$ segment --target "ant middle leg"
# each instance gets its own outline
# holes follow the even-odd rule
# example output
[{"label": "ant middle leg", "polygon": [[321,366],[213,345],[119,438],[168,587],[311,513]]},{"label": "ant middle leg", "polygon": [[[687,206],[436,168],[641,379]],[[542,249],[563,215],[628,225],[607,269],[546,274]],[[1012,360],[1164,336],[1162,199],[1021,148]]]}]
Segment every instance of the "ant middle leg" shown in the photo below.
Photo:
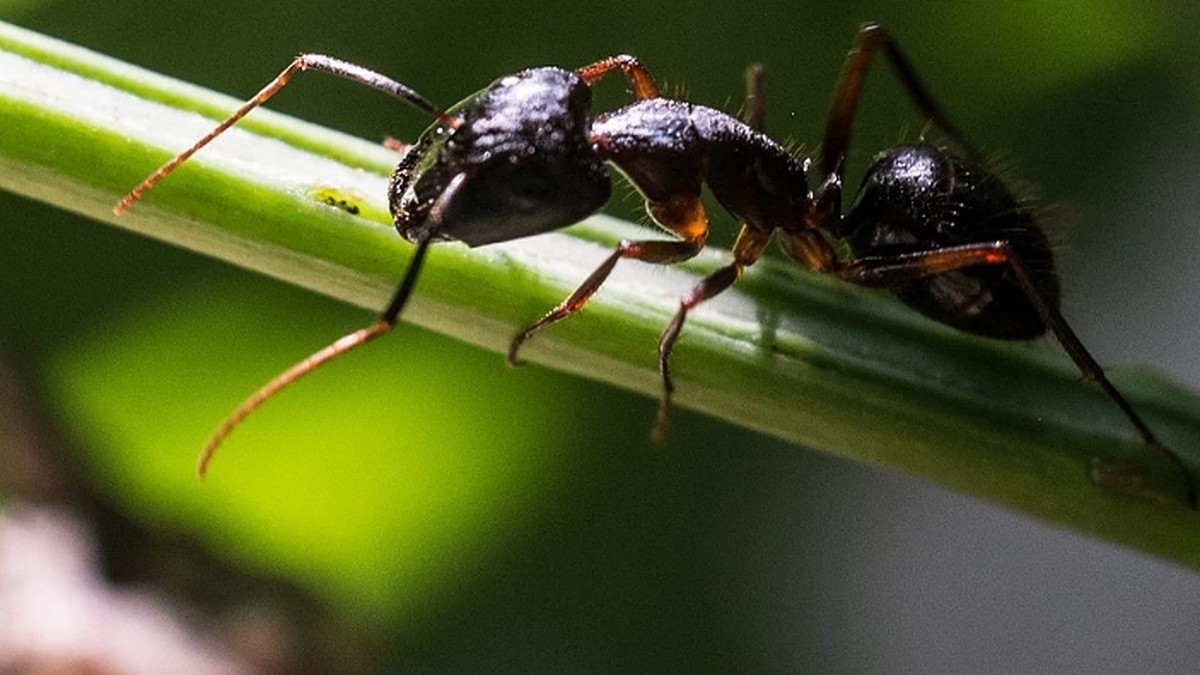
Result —
[{"label": "ant middle leg", "polygon": [[681,240],[676,241],[654,240],[626,240],[567,298],[538,321],[517,335],[511,342],[508,353],[508,363],[514,366],[522,364],[517,354],[524,342],[539,332],[581,310],[608,277],[620,259],[629,258],[656,264],[672,264],[692,258],[702,249],[707,238],[708,224],[706,212],[698,196],[689,196],[662,202],[646,202],[652,217],[665,228],[679,236]]},{"label": "ant middle leg", "polygon": [[1103,369],[1086,348],[1051,299],[1039,287],[1032,270],[1008,241],[991,241],[896,255],[865,257],[841,263],[834,273],[845,280],[864,286],[890,288],[922,278],[979,265],[1008,265],[1013,272],[1016,280],[1046,326],[1055,336],[1087,381],[1095,382],[1116,405],[1135,429],[1143,443],[1156,449],[1187,478],[1187,505],[1195,510],[1200,500],[1194,475],[1178,454],[1158,441],[1155,435],[1134,408],[1107,377]]},{"label": "ant middle leg", "polygon": [[666,436],[674,390],[669,368],[669,358],[690,310],[727,289],[740,278],[745,268],[757,261],[770,241],[772,233],[743,225],[734,245],[734,260],[731,264],[716,271],[701,281],[681,300],[679,309],[660,337],[658,362],[662,386],[662,391],[652,437],[656,442],[662,442]]}]

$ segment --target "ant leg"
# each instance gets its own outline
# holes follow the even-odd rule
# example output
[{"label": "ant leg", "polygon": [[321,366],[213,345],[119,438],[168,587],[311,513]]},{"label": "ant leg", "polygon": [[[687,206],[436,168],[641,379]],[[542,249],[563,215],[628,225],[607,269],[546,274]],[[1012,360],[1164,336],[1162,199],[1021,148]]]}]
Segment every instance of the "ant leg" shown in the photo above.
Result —
[{"label": "ant leg", "polygon": [[190,147],[163,165],[127,194],[113,209],[114,214],[120,215],[127,210],[147,192],[199,150],[235,124],[253,110],[264,103],[285,86],[296,73],[306,70],[323,71],[370,87],[400,99],[423,111],[433,118],[454,128],[459,124],[414,90],[379,73],[351,63],[325,55],[315,54],[302,54],[297,58],[252,98],[246,102],[210,132]]},{"label": "ant leg", "polygon": [[842,264],[835,274],[848,281],[865,286],[891,287],[917,279],[976,265],[1008,265],[1045,325],[1050,329],[1079,369],[1085,379],[1096,383],[1117,406],[1137,431],[1143,443],[1158,450],[1188,478],[1187,504],[1194,510],[1198,504],[1197,488],[1193,474],[1177,453],[1161,444],[1133,407],[1108,379],[1103,369],[1087,350],[1055,305],[1036,284],[1034,273],[1007,241],[994,241],[891,256],[865,257]]},{"label": "ant leg", "polygon": [[616,55],[581,68],[577,70],[578,75],[591,87],[606,75],[616,69],[620,69],[626,76],[633,87],[635,100],[655,98],[660,96],[659,89],[648,69],[644,67],[636,57],[629,55]]},{"label": "ant leg", "polygon": [[659,367],[662,384],[662,395],[651,438],[658,442],[665,440],[674,389],[669,370],[669,358],[689,311],[701,303],[724,291],[740,278],[745,268],[755,262],[762,254],[770,239],[771,233],[743,225],[733,248],[734,261],[729,265],[716,271],[697,284],[680,302],[680,308],[659,339]]},{"label": "ant leg", "polygon": [[747,67],[745,74],[747,94],[746,99],[747,108],[744,117],[744,122],[753,130],[761,132],[765,129],[766,92],[764,67],[756,63]]},{"label": "ant leg", "polygon": [[411,146],[411,145],[391,136],[388,136],[383,139],[382,144],[385,148],[402,155],[406,153]]},{"label": "ant leg", "polygon": [[821,172],[826,175],[842,172],[850,136],[851,125],[872,58],[882,49],[896,76],[923,115],[939,127],[970,155],[979,156],[924,86],[911,65],[889,33],[877,24],[867,23],[860,28],[854,45],[850,51],[836,86],[822,144]]},{"label": "ant leg", "polygon": [[[389,332],[393,328],[409,299],[418,279],[431,239],[426,237],[416,242],[416,249],[403,278],[392,299],[375,323],[344,336],[302,360],[266,384],[240,404],[222,423],[206,444],[198,459],[197,474],[202,479],[214,454],[223,442],[238,425],[255,410],[284,389],[322,365]],[[467,179],[467,174],[457,174],[431,207],[429,218],[440,222],[449,203],[460,190]]]},{"label": "ant leg", "polygon": [[537,322],[520,333],[512,340],[508,353],[508,363],[513,366],[522,364],[517,354],[524,342],[539,332],[581,310],[608,277],[620,259],[630,258],[656,264],[673,264],[694,257],[703,247],[707,238],[708,222],[703,205],[698,196],[675,199],[669,202],[647,202],[648,208],[653,218],[665,228],[680,236],[680,241],[649,240],[622,241],[611,255],[567,298]]}]

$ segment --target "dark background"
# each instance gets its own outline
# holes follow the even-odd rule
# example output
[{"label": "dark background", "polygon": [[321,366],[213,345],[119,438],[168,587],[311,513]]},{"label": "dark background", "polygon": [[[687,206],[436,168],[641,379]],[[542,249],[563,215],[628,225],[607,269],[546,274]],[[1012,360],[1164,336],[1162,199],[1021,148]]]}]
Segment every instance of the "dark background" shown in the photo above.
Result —
[{"label": "dark background", "polygon": [[[510,372],[500,358],[410,327],[302,385],[253,421],[203,488],[191,479],[192,455],[229,405],[296,358],[367,320],[369,315],[244,272],[8,195],[0,195],[0,356],[43,438],[53,438],[110,525],[102,539],[110,576],[204,608],[202,627],[277,583],[283,590],[260,601],[278,610],[294,663],[371,671],[538,671],[711,670],[856,672],[1190,672],[1199,657],[1200,584],[1193,572],[1045,526],[905,477],[831,458],[680,411],[668,446],[647,442],[652,401],[532,367]],[[832,86],[859,23],[870,18],[891,29],[929,85],[975,144],[1004,158],[1051,203],[1068,319],[1104,365],[1150,365],[1200,388],[1197,290],[1200,286],[1200,53],[1193,42],[1199,16],[1191,3],[1062,0],[1024,3],[776,2],[710,3],[495,3],[264,3],[112,0],[102,3],[25,1],[0,10],[1,18],[239,98],[253,93],[300,51],[322,51],[379,69],[446,106],[500,75],[542,63],[575,67],[618,52],[638,54],[670,92],[733,112],[741,104],[744,65],[763,61],[769,76],[768,128],[774,137],[811,148],[820,134]],[[414,137],[422,116],[368,90],[308,74],[272,102],[272,107],[367,138]],[[851,185],[875,151],[921,132],[921,120],[882,66],[869,81],[851,157]],[[625,99],[622,87],[604,84],[596,108],[612,108]],[[610,203],[609,212],[639,219],[636,198]],[[728,247],[734,224],[717,220],[713,243]],[[198,374],[203,386],[179,391],[180,373]]]}]

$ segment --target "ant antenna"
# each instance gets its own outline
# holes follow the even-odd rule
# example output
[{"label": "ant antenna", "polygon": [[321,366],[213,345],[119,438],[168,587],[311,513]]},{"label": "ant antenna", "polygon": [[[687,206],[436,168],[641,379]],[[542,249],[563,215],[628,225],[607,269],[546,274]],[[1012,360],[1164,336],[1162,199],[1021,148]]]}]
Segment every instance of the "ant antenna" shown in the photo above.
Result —
[{"label": "ant antenna", "polygon": [[221,424],[206,444],[198,459],[197,468],[197,477],[202,480],[217,449],[237,426],[254,411],[285,388],[332,359],[369,342],[387,333],[392,329],[414,288],[431,239],[427,236],[418,241],[416,250],[403,279],[390,304],[374,324],[346,335],[307,357],[273,379],[241,403]]},{"label": "ant antenna", "polygon": [[203,478],[215,452],[237,425],[268,400],[315,369],[350,350],[363,345],[389,332],[394,326],[414,289],[429,246],[433,240],[433,235],[444,220],[449,205],[467,181],[469,174],[461,172],[452,178],[430,208],[426,220],[427,227],[415,238],[416,249],[403,278],[390,303],[374,324],[344,336],[302,360],[269,382],[245,400],[224,420],[202,450],[197,463],[197,478]]},{"label": "ant antenna", "polygon": [[113,213],[119,216],[127,210],[147,192],[194,154],[270,98],[287,84],[296,73],[306,70],[322,71],[360,83],[409,103],[435,120],[455,129],[461,123],[455,118],[451,117],[413,89],[382,74],[343,60],[320,54],[302,54],[297,58],[252,98],[246,102],[210,132],[190,147],[164,164],[139,184],[114,206]]}]

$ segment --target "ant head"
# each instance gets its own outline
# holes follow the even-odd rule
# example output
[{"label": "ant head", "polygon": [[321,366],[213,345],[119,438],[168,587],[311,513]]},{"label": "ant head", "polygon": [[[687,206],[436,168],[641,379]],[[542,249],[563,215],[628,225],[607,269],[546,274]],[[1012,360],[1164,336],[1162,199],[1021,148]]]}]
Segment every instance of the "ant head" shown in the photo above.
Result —
[{"label": "ant head", "polygon": [[389,187],[389,200],[396,227],[406,239],[459,240],[473,246],[514,239],[567,227],[594,212],[609,198],[611,186],[607,171],[588,139],[592,89],[576,73],[558,68],[537,68],[500,79],[448,110],[445,117],[426,130],[398,165]]}]

